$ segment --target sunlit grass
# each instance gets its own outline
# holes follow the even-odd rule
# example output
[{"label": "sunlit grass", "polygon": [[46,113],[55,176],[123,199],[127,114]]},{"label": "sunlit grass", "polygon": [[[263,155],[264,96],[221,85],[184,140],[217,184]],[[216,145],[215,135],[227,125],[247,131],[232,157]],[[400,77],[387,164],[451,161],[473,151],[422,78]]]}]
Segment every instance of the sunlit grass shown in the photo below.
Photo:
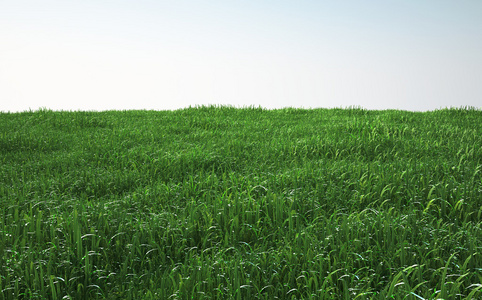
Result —
[{"label": "sunlit grass", "polygon": [[266,110],[259,108],[198,107],[174,111],[53,112],[48,110],[0,115],[0,299],[143,299],[482,299],[482,111],[472,108],[446,109],[423,113],[400,111],[371,111],[360,109],[296,109]]}]

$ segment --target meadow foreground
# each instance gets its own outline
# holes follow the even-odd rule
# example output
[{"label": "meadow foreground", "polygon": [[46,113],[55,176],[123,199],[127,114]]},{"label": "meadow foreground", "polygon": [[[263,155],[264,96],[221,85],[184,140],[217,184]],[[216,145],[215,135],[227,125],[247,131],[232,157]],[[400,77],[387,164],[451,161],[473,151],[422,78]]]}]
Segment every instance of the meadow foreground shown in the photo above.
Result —
[{"label": "meadow foreground", "polygon": [[391,110],[371,111],[360,109],[296,109],[268,110],[259,108],[198,107],[174,111],[55,112],[47,110],[19,113],[0,113],[0,299],[356,299],[482,299],[482,111],[470,108],[448,109],[422,113]]}]

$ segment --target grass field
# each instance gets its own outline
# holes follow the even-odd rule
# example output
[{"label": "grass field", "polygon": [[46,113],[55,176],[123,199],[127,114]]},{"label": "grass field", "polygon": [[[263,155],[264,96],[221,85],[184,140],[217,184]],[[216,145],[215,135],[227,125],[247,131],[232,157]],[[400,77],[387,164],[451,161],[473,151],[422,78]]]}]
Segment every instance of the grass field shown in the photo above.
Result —
[{"label": "grass field", "polygon": [[0,299],[392,299],[482,299],[482,111],[474,108],[454,108],[422,113],[392,110],[371,111],[358,108],[342,109],[289,109],[273,110],[209,106],[169,111],[54,112],[48,110],[0,114]]}]

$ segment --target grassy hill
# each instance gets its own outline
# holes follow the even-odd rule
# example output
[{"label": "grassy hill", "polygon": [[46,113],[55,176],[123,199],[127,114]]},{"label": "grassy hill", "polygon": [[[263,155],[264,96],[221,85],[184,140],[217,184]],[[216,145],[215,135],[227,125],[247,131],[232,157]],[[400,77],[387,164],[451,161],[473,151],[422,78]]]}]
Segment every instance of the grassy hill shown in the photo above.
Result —
[{"label": "grassy hill", "polygon": [[0,295],[0,299],[355,299],[482,299],[482,111],[472,108],[446,109],[420,113],[393,110],[373,111],[358,109],[290,109],[273,110],[209,106],[169,111],[56,112],[47,110],[18,113],[0,113]]}]

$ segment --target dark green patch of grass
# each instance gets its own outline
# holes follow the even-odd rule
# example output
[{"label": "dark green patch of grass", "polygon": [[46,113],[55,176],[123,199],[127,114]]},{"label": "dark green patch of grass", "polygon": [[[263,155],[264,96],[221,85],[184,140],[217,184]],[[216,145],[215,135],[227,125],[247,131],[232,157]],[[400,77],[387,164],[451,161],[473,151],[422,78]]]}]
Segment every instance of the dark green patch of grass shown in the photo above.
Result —
[{"label": "dark green patch of grass", "polygon": [[423,113],[400,111],[370,111],[358,108],[344,109],[294,109],[268,110],[253,107],[241,109],[209,106],[170,111],[55,112],[47,110],[0,115],[0,299],[80,299],[84,298],[133,299],[469,299],[482,298],[482,111],[472,108],[446,109]]}]

